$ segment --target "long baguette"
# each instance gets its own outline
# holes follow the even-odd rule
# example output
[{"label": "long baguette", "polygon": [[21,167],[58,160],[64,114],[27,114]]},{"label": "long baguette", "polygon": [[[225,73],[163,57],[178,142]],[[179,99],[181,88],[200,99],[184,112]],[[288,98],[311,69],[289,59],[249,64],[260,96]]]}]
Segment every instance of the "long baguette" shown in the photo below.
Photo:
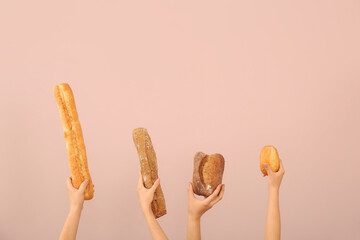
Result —
[{"label": "long baguette", "polygon": [[73,93],[70,87],[67,83],[63,83],[54,87],[54,93],[55,97],[58,107],[63,128],[64,132],[64,136],[66,144],[73,186],[78,189],[81,184],[85,179],[89,179],[89,183],[85,191],[85,195],[84,199],[89,200],[93,198],[94,193],[93,186],[91,178],[88,167],[86,152],[82,131],[77,112],[74,98]]},{"label": "long baguette", "polygon": [[[146,188],[150,188],[158,178],[158,170],[156,156],[151,140],[150,136],[145,128],[137,128],[133,130],[133,140],[139,156],[141,171],[142,177],[143,175],[144,184]],[[166,208],[164,196],[160,184],[155,191],[153,200],[151,204],[151,207],[155,217],[158,218],[166,214]]]}]

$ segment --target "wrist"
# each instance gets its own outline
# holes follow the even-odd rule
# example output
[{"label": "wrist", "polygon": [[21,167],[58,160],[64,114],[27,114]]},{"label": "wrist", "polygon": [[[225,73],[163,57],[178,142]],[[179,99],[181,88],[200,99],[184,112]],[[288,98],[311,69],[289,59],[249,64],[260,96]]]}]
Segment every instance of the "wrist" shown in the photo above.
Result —
[{"label": "wrist", "polygon": [[142,211],[145,216],[154,216],[154,215],[150,206],[146,208],[143,208]]},{"label": "wrist", "polygon": [[200,221],[201,217],[201,215],[196,214],[188,213],[188,220],[191,221]]},{"label": "wrist", "polygon": [[71,206],[70,209],[70,213],[81,213],[82,211],[82,206]]},{"label": "wrist", "polygon": [[271,186],[269,186],[268,191],[269,189],[269,194],[279,194],[279,187]]}]

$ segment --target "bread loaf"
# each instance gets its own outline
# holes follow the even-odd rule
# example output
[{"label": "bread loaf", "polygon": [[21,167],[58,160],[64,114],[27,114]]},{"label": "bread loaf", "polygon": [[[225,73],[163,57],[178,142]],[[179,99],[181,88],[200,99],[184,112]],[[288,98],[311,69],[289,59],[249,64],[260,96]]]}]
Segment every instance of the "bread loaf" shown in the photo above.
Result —
[{"label": "bread loaf", "polygon": [[[133,130],[133,140],[139,156],[142,178],[143,176],[143,181],[146,188],[151,188],[154,183],[158,178],[158,169],[156,156],[151,140],[150,136],[145,128],[137,128]],[[151,204],[151,207],[155,217],[158,218],[166,214],[166,208],[165,201],[161,186],[159,185],[155,191],[153,200]]]},{"label": "bread loaf", "polygon": [[277,149],[273,146],[272,145],[268,145],[264,147],[263,147],[260,153],[260,166],[261,172],[265,175],[267,175],[267,172],[264,166],[264,163],[267,163],[270,167],[273,172],[277,172],[278,171],[280,166],[279,163],[279,157]]},{"label": "bread loaf", "polygon": [[218,185],[222,183],[222,179],[224,170],[224,166],[225,162],[223,157],[220,153],[209,155],[201,152],[195,153],[194,161],[193,184],[193,189],[195,194],[200,195],[207,197],[211,195]]},{"label": "bread loaf", "polygon": [[88,166],[85,146],[82,131],[81,126],[79,121],[74,98],[73,93],[70,87],[67,83],[63,83],[58,85],[54,87],[54,93],[55,97],[58,107],[63,128],[64,132],[64,136],[66,144],[73,186],[78,189],[83,181],[88,178],[89,182],[85,192],[84,200],[89,200],[93,198],[94,193],[92,181],[89,171]]}]

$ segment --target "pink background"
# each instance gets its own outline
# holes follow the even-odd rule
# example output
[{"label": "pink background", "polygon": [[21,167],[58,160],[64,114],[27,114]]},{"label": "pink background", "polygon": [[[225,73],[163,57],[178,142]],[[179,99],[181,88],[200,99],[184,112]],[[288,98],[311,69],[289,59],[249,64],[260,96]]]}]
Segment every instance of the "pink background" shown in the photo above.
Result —
[{"label": "pink background", "polygon": [[360,127],[360,1],[338,1],[278,1],[95,1],[1,0],[0,5],[1,156],[0,191],[0,239],[56,239],[61,231],[69,206],[65,182],[70,173],[59,114],[52,92],[56,84],[67,81],[73,89],[84,134],[89,166],[96,190],[94,199],[85,203],[77,239],[151,239],[135,193],[139,166],[137,154],[131,138],[131,130],[142,125],[149,130],[158,156],[159,172],[169,213],[159,220],[170,239],[186,239],[187,183],[191,180],[194,152],[222,153],[226,160],[224,179],[226,190],[223,200],[203,216],[202,223],[203,239],[263,239],[267,198],[267,179],[262,178],[259,168],[259,153],[263,145],[274,144],[278,149],[286,170],[280,194],[283,239],[360,239],[360,149],[359,145]]}]

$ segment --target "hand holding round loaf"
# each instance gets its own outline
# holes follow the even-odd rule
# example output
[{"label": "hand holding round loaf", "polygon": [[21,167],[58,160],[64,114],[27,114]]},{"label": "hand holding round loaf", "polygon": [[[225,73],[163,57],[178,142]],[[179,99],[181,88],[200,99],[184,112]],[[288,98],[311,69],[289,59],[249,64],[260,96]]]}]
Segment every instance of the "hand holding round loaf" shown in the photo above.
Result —
[{"label": "hand holding round loaf", "polygon": [[265,163],[267,163],[270,167],[273,172],[275,172],[279,171],[279,165],[280,167],[279,161],[279,157],[277,149],[273,146],[272,145],[268,145],[263,147],[260,153],[260,168],[265,177],[267,174],[267,172],[264,166]]},{"label": "hand holding round loaf", "polygon": [[73,186],[77,189],[79,189],[80,185],[86,178],[89,182],[86,188],[84,196],[85,200],[89,200],[93,198],[94,192],[92,181],[89,171],[87,161],[86,151],[81,127],[78,117],[74,98],[73,93],[70,87],[67,83],[63,83],[58,85],[54,87],[54,94],[58,107],[63,128],[64,132],[64,136],[66,144],[71,175],[72,181]]},{"label": "hand holding round loaf", "polygon": [[222,179],[224,170],[224,166],[225,162],[223,156],[219,153],[208,155],[202,152],[195,153],[194,160],[193,185],[193,189],[195,194],[200,195],[207,197],[211,195],[218,185],[222,183]]}]

